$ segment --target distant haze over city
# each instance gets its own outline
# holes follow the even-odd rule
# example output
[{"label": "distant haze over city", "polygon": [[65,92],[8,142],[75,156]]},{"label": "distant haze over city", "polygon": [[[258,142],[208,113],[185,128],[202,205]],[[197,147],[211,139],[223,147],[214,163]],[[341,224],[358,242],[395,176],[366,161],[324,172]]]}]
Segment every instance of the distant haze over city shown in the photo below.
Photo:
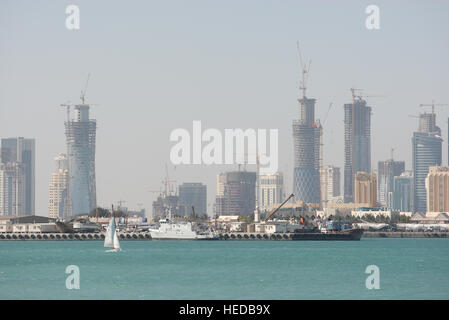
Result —
[{"label": "distant haze over city", "polygon": [[[279,169],[284,175],[285,194],[290,194],[293,182],[293,153],[292,120],[298,118],[300,70],[296,44],[298,40],[303,58],[312,60],[307,87],[307,97],[316,99],[315,118],[323,119],[332,101],[332,107],[324,127],[324,164],[343,168],[344,159],[343,104],[352,102],[351,87],[361,88],[368,105],[372,107],[371,128],[371,170],[377,170],[378,161],[389,159],[394,147],[394,159],[405,161],[405,170],[412,168],[412,134],[418,127],[418,119],[408,116],[431,111],[419,104],[449,103],[449,52],[448,23],[449,3],[441,1],[375,1],[380,10],[380,30],[370,30],[365,27],[367,1],[295,1],[283,2],[261,1],[238,1],[214,2],[204,1],[128,2],[92,1],[6,1],[0,3],[0,138],[23,137],[35,140],[36,215],[48,216],[48,187],[58,154],[67,152],[64,124],[66,113],[60,104],[80,102],[80,93],[90,72],[86,103],[92,104],[89,115],[97,121],[96,142],[96,198],[98,206],[108,206],[121,200],[132,210],[142,204],[149,216],[157,193],[149,192],[163,188],[166,163],[170,180],[176,180],[178,185],[184,182],[200,182],[207,184],[208,214],[212,214],[216,191],[216,176],[221,172],[238,169],[238,165],[172,165],[170,161],[170,133],[180,127],[192,133],[192,121],[200,120],[204,129],[248,128],[279,129]],[[449,106],[435,108],[437,124],[441,129],[443,140],[443,165],[447,165],[447,147]],[[67,30],[65,8],[74,3],[80,8],[80,30]],[[246,170],[255,171],[255,165],[247,165]]]}]

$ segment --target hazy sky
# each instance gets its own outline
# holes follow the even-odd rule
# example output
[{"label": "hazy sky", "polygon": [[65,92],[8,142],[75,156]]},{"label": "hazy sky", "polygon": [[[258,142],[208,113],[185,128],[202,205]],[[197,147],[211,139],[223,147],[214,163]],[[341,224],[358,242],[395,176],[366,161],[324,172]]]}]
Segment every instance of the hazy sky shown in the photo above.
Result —
[{"label": "hazy sky", "polygon": [[[343,104],[350,102],[350,87],[364,88],[366,95],[384,95],[367,99],[372,108],[372,166],[390,157],[390,148],[395,147],[395,159],[406,161],[406,167],[411,170],[411,137],[418,120],[407,115],[421,112],[420,103],[449,103],[449,3],[445,1],[184,1],[35,1],[1,0],[0,8],[0,136],[36,138],[36,214],[48,215],[48,186],[56,154],[66,151],[64,131],[65,112],[59,105],[68,101],[77,103],[89,72],[91,77],[85,100],[100,105],[92,107],[92,115],[98,122],[96,167],[98,204],[104,207],[123,199],[131,209],[142,203],[149,214],[156,195],[148,190],[160,190],[165,163],[170,164],[169,153],[174,143],[169,141],[170,131],[183,127],[192,132],[192,120],[201,120],[204,128],[248,128],[279,129],[279,165],[284,174],[287,192],[291,191],[293,154],[291,124],[298,116],[299,74],[296,41],[300,42],[303,57],[312,59],[307,95],[317,99],[316,118],[323,118],[330,103],[334,102],[324,130],[324,163],[343,167]],[[170,178],[181,182],[202,182],[207,184],[210,214],[214,200],[216,174],[237,166],[169,166]],[[65,26],[65,7],[74,3],[80,7],[80,30],[70,31]],[[367,30],[365,7],[374,3],[380,7],[380,30]],[[447,164],[447,122],[449,107],[437,108],[437,120],[444,134],[443,160]]]}]

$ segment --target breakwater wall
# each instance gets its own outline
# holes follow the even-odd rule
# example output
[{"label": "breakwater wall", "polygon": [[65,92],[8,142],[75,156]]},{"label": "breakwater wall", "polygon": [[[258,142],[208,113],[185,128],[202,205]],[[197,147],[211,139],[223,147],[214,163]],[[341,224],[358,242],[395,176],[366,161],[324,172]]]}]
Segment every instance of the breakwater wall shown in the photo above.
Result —
[{"label": "breakwater wall", "polygon": [[[105,239],[105,235],[102,233],[2,233],[0,236],[0,241],[19,241],[17,240],[26,241],[44,241],[46,240],[53,241],[102,241]],[[124,241],[129,240],[129,241],[138,240],[151,240],[151,237],[149,233],[119,233],[118,235],[119,239]]]}]

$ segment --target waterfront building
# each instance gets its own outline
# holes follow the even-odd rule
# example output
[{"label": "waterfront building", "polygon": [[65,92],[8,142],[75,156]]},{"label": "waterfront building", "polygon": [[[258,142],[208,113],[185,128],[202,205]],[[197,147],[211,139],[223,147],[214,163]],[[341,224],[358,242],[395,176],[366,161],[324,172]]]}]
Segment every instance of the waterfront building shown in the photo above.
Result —
[{"label": "waterfront building", "polygon": [[69,188],[72,211],[72,215],[84,214],[89,213],[96,208],[96,190],[95,167],[95,150],[96,128],[96,120],[89,118],[89,105],[84,103],[83,98],[83,104],[74,106],[75,112],[74,119],[70,119],[70,114],[65,124],[65,130],[67,143],[69,166]]},{"label": "waterfront building", "polygon": [[420,120],[419,131],[413,133],[412,142],[413,173],[414,201],[414,212],[418,212],[425,213],[427,208],[425,180],[429,172],[429,166],[441,166],[442,160],[442,145],[441,130],[435,124],[435,114],[424,113],[420,115]]},{"label": "waterfront building", "polygon": [[366,172],[357,172],[355,176],[354,183],[354,203],[359,206],[370,207],[377,207],[377,179],[376,174],[370,174]]},{"label": "waterfront building", "polygon": [[326,204],[329,202],[335,201],[336,197],[340,197],[340,168],[332,166],[324,166],[320,168],[320,183],[321,199],[322,207],[326,207]]},{"label": "waterfront building", "polygon": [[[35,139],[28,139],[21,137],[16,138],[2,138],[0,147],[1,151],[0,153],[1,163],[18,163],[23,171],[24,177],[20,183],[24,183],[24,203],[20,204],[22,214],[27,215],[35,215]],[[22,196],[18,197],[22,199]]]},{"label": "waterfront building", "polygon": [[69,181],[68,160],[66,155],[61,153],[55,158],[56,168],[55,172],[52,173],[51,176],[49,188],[49,217],[54,218],[58,218],[60,219],[69,217],[71,215],[70,204],[71,206],[69,195]]},{"label": "waterfront building", "polygon": [[186,208],[189,215],[193,214],[192,213],[192,207],[194,207],[195,215],[202,215],[207,214],[207,186],[201,183],[184,183],[179,186],[179,200],[180,204]]},{"label": "waterfront building", "polygon": [[263,211],[268,209],[272,204],[278,204],[282,203],[283,199],[283,173],[278,172],[270,175],[259,175],[259,199],[260,207],[259,209]]},{"label": "waterfront building", "polygon": [[394,189],[394,177],[399,176],[404,172],[405,168],[405,161],[396,161],[391,159],[384,161],[379,161],[378,164],[378,201],[381,206],[385,206],[391,209],[392,205],[392,200],[390,197]]},{"label": "waterfront building", "polygon": [[255,194],[256,172],[238,171],[220,173],[217,177],[217,189],[215,214],[220,215],[252,215],[255,208]]},{"label": "waterfront building", "polygon": [[344,201],[349,203],[354,201],[354,177],[357,172],[371,172],[371,107],[367,106],[367,102],[359,96],[355,96],[355,89],[352,89],[353,99],[352,103],[344,104],[344,139],[345,143],[344,148]]},{"label": "waterfront building", "polygon": [[432,213],[449,212],[449,166],[432,166],[429,168],[429,172],[426,179],[427,205],[427,214]]}]

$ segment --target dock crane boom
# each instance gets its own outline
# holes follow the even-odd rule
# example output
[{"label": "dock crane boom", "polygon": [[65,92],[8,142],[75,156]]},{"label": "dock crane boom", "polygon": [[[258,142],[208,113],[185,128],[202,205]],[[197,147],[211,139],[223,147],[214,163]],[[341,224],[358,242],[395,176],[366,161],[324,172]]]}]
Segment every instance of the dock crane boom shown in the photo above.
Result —
[{"label": "dock crane boom", "polygon": [[279,209],[293,197],[294,197],[294,196],[293,192],[287,199],[274,210],[270,213],[268,215],[265,220],[266,223]]}]

